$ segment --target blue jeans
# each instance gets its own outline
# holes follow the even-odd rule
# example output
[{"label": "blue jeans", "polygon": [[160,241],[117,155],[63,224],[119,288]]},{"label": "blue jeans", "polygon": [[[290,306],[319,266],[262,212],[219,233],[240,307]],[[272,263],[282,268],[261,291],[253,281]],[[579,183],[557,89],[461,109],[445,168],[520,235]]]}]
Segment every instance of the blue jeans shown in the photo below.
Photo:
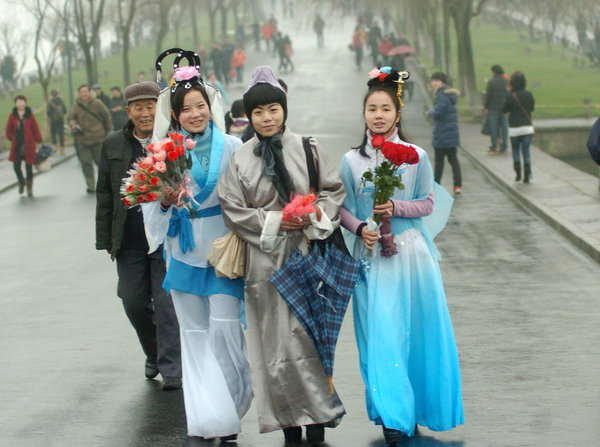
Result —
[{"label": "blue jeans", "polygon": [[502,138],[500,150],[503,152],[507,150],[508,136],[508,120],[506,114],[499,110],[489,110],[488,115],[490,126],[491,150],[496,150],[496,142],[499,136]]},{"label": "blue jeans", "polygon": [[520,151],[523,155],[523,160],[524,164],[531,164],[530,151],[530,145],[534,134],[532,134],[515,137],[511,137],[511,142],[513,159],[515,163],[520,163]]}]

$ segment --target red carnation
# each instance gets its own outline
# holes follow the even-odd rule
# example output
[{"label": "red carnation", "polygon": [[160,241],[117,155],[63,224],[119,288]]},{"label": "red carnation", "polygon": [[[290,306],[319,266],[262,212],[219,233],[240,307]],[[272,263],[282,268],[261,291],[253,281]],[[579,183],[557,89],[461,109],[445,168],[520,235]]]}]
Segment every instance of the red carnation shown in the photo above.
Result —
[{"label": "red carnation", "polygon": [[147,150],[150,152],[154,152],[155,150],[155,143],[151,143],[147,146]]},{"label": "red carnation", "polygon": [[168,157],[168,159],[172,162],[174,162],[179,157],[176,151],[171,151],[167,153]]},{"label": "red carnation", "polygon": [[156,186],[160,183],[160,179],[157,177],[151,177],[150,179],[150,183],[152,186]]},{"label": "red carnation", "polygon": [[165,151],[169,152],[174,150],[175,146],[173,142],[174,141],[168,141],[164,143],[163,148]]},{"label": "red carnation", "polygon": [[[123,202],[125,207],[130,207],[134,205],[135,203],[127,198],[123,198]],[[133,200],[135,200],[134,198]]]},{"label": "red carnation", "polygon": [[374,148],[379,148],[384,144],[385,140],[383,136],[379,134],[372,137],[371,143]]},{"label": "red carnation", "polygon": [[139,168],[145,170],[150,166],[149,164],[143,161],[140,161],[138,164]]},{"label": "red carnation", "polygon": [[144,183],[147,181],[147,177],[146,174],[142,173],[140,173],[139,176],[139,180]]},{"label": "red carnation", "polygon": [[411,164],[415,164],[419,162],[419,156],[417,152],[414,148],[410,147],[406,156],[406,163]]},{"label": "red carnation", "polygon": [[142,184],[141,186],[140,184],[139,191],[142,193],[149,191],[150,188],[149,185],[145,184]]},{"label": "red carnation", "polygon": [[132,184],[128,185],[125,189],[126,192],[130,193],[134,191],[134,185],[130,185]]},{"label": "red carnation", "polygon": [[183,156],[185,153],[185,149],[183,145],[180,145],[175,148],[175,152],[176,152],[178,156]]},{"label": "red carnation", "polygon": [[152,166],[151,166],[147,169],[147,173],[150,174],[151,174],[157,170]]},{"label": "red carnation", "polygon": [[158,195],[156,193],[152,192],[149,193],[145,195],[145,200],[149,202],[152,202],[157,200],[158,199]]},{"label": "red carnation", "polygon": [[173,134],[169,134],[169,136],[173,142],[174,143],[178,145],[182,144],[184,141],[184,137],[182,134],[176,133],[171,133]]}]

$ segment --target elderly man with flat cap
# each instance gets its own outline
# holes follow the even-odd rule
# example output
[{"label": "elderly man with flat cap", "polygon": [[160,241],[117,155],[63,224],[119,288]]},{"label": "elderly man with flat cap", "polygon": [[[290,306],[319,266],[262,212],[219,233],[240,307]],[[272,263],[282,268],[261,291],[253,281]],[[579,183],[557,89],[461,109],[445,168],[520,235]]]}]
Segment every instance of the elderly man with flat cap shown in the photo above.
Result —
[{"label": "elderly man with flat cap", "polygon": [[147,81],[128,86],[123,92],[127,103],[126,110],[129,120],[122,130],[112,132],[103,142],[96,194],[97,198],[96,221],[96,249],[106,250],[117,263],[118,281],[117,294],[122,300],[125,311],[138,336],[142,348],[146,356],[145,375],[147,379],[152,379],[160,373],[162,377],[162,390],[181,389],[181,366],[179,328],[171,297],[162,288],[165,272],[162,246],[158,246],[146,233],[140,206],[129,209],[124,207],[120,193],[121,182],[137,159],[146,155],[146,148],[150,141],[153,131],[157,99],[161,89],[154,83]]}]

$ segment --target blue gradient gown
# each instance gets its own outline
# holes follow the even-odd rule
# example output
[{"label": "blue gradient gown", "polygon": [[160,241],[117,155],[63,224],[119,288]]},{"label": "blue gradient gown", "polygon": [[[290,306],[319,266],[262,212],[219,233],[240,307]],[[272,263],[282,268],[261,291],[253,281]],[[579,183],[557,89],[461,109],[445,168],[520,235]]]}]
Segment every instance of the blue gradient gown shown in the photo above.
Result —
[{"label": "blue gradient gown", "polygon": [[[438,263],[439,254],[422,218],[392,217],[392,230],[399,254],[388,258],[380,257],[380,244],[375,245],[370,260],[370,268],[366,269],[355,291],[353,302],[355,333],[359,350],[360,368],[366,387],[366,401],[369,418],[377,424],[401,431],[410,436],[414,435],[415,423],[437,431],[448,430],[464,422],[459,361],[452,325],[447,307],[443,283]],[[361,184],[361,176],[366,169],[375,167],[376,160],[374,148],[367,143],[366,151],[372,158],[362,157],[356,149],[344,154],[340,171],[347,193],[344,207],[360,220],[365,221],[373,212],[373,183]],[[439,185],[434,185],[432,169],[427,153],[415,145],[421,160],[415,165],[402,165],[400,171],[405,190],[397,190],[392,198],[406,201],[425,200],[434,190],[437,208],[439,197],[450,196],[444,191],[438,191]],[[353,237],[353,256],[363,260],[365,250],[363,238]],[[401,142],[395,135],[390,141]]]}]

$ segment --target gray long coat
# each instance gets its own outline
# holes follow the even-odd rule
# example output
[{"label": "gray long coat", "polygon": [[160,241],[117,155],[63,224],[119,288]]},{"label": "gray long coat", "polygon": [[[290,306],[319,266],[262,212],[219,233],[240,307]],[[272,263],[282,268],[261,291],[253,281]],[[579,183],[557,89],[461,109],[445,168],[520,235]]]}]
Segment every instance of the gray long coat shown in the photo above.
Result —
[{"label": "gray long coat", "polygon": [[[280,232],[281,207],[276,190],[268,179],[262,175],[262,159],[252,152],[259,140],[255,136],[232,154],[228,170],[220,179],[218,189],[224,218],[228,227],[246,242],[245,304],[248,329],[247,337],[255,400],[257,406],[260,432],[268,432],[288,427],[322,423],[334,427],[346,412],[337,394],[330,394],[328,380],[313,344],[307,334],[268,278],[285,262],[293,249],[298,248],[307,253],[307,236],[311,239],[325,239],[339,224],[339,210],[345,198],[345,192],[336,167],[324,155],[318,145],[313,144],[313,153],[320,179],[320,188],[317,203],[325,215],[320,222],[302,231]],[[301,137],[286,129],[282,136],[284,160],[298,194],[306,194],[309,188],[308,172]]]}]

